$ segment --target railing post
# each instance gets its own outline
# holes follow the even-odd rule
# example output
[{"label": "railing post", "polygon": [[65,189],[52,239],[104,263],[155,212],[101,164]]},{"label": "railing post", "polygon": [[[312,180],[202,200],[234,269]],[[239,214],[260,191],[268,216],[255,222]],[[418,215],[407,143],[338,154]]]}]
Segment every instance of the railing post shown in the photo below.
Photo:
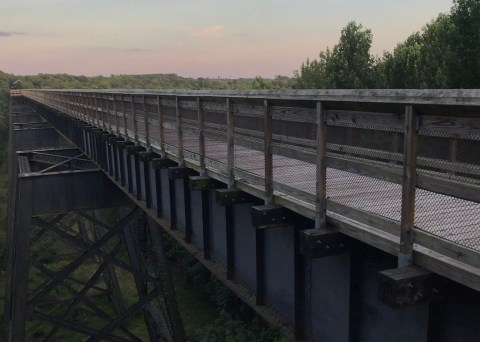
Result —
[{"label": "railing post", "polygon": [[175,97],[176,103],[176,130],[177,138],[178,152],[179,164],[180,166],[184,166],[183,144],[183,138],[181,122],[181,117],[180,108],[179,97],[177,96]]},{"label": "railing post", "polygon": [[272,146],[273,134],[272,115],[269,101],[265,99],[264,102],[264,149],[265,181],[265,205],[272,204],[273,200],[273,161]]},{"label": "railing post", "polygon": [[327,150],[326,133],[326,111],[322,102],[318,101],[316,104],[316,135],[317,143],[316,166],[316,194],[315,199],[316,209],[315,228],[320,229],[326,228],[326,174],[327,170],[326,165],[326,154]]},{"label": "railing post", "polygon": [[149,131],[149,121],[147,109],[146,97],[147,96],[143,95],[143,106],[145,131],[146,147],[147,152],[151,152],[150,134]]},{"label": "railing post", "polygon": [[235,184],[234,165],[234,126],[233,105],[231,99],[227,97],[227,161],[228,183],[228,188],[230,189],[234,188]]},{"label": "railing post", "polygon": [[200,172],[200,176],[205,176],[206,172],[205,159],[205,129],[204,112],[201,99],[200,97],[197,97],[198,120],[198,125],[199,129],[198,133],[199,145],[199,154]]},{"label": "railing post", "polygon": [[161,99],[159,95],[157,95],[157,110],[158,114],[159,130],[159,137],[160,151],[162,155],[162,157],[165,157],[165,146],[164,129],[164,125],[163,127],[164,121],[164,115],[161,102]]},{"label": "railing post", "polygon": [[416,112],[412,105],[407,105],[405,109],[404,152],[403,176],[402,189],[402,201],[400,231],[400,249],[398,261],[398,266],[401,267],[412,265],[413,245],[413,233],[414,223],[415,201],[416,168],[418,137],[418,120]]}]

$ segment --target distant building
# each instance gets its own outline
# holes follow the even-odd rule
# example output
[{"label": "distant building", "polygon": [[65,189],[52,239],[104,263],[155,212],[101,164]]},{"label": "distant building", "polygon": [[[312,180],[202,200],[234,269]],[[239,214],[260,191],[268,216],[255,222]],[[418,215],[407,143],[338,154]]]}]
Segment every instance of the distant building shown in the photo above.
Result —
[{"label": "distant building", "polygon": [[22,89],[23,87],[23,82],[21,80],[17,80],[12,83],[10,88],[13,89]]}]

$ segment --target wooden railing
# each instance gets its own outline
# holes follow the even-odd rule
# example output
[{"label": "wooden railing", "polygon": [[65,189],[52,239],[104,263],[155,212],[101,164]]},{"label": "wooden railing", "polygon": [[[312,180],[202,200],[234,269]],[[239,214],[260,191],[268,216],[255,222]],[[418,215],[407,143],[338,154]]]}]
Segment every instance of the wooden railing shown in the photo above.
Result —
[{"label": "wooden railing", "polygon": [[[315,220],[317,228],[324,228],[329,220],[333,222],[338,215],[398,237],[396,250],[400,265],[411,264],[415,243],[479,269],[480,235],[480,147],[480,90],[375,90],[239,91],[55,90],[24,90],[20,93],[27,98],[126,139],[225,182],[230,187],[239,187],[264,198],[265,202],[281,204]],[[372,239],[369,243],[382,245]]]}]

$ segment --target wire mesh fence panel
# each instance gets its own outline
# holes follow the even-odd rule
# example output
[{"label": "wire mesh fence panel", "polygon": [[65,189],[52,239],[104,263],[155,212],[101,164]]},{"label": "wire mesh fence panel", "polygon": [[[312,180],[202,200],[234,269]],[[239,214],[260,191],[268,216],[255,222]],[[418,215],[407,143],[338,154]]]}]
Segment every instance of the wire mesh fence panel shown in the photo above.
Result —
[{"label": "wire mesh fence panel", "polygon": [[167,151],[176,155],[178,155],[178,149],[177,151],[178,144],[178,140],[176,130],[176,102],[175,98],[170,97],[161,98],[161,109],[163,117],[163,131],[164,135],[163,139],[166,146]]},{"label": "wire mesh fence panel", "polygon": [[[179,106],[181,121],[181,125],[183,144],[183,150],[199,155],[199,132],[198,111],[197,100],[194,98],[189,98],[179,101]],[[185,158],[196,160],[199,158],[195,156],[190,154]]]},{"label": "wire mesh fence panel", "polygon": [[158,98],[155,96],[146,96],[145,101],[146,110],[147,114],[148,122],[147,129],[148,127],[148,134],[150,145],[159,149],[160,147],[160,138],[159,113]]},{"label": "wire mesh fence panel", "polygon": [[112,122],[111,119],[111,115],[112,105],[110,99],[110,95],[108,94],[103,94],[102,96],[104,99],[103,103],[104,107],[103,108],[105,120],[105,126],[107,131],[110,132],[111,132],[111,126]]},{"label": "wire mesh fence panel", "polygon": [[125,123],[124,124],[126,129],[125,130],[125,135],[126,135],[132,139],[134,138],[134,132],[133,111],[133,107],[132,102],[133,96],[131,95],[124,95],[123,98],[123,107]]},{"label": "wire mesh fence panel", "polygon": [[453,107],[439,111],[422,109],[419,127],[418,163],[417,168],[418,178],[416,196],[416,207],[415,226],[432,234],[472,249],[480,250],[480,206],[477,195],[480,182],[480,114],[477,108],[457,108]]},{"label": "wire mesh fence panel", "polygon": [[120,105],[118,99],[118,95],[116,94],[112,94],[110,98],[111,98],[111,106],[110,113],[111,115],[110,120],[111,126],[111,130],[113,133],[118,135],[120,131],[121,118],[120,115]]},{"label": "wire mesh fence panel", "polygon": [[119,127],[119,132],[125,137],[127,134],[127,127],[128,121],[127,121],[125,104],[124,97],[123,95],[118,95],[117,98],[117,105],[116,103],[117,111],[117,124]]},{"label": "wire mesh fence panel", "polygon": [[317,152],[316,129],[316,102],[292,103],[273,102],[271,107],[273,124],[273,173],[274,189],[280,191],[288,193],[291,187],[298,191],[302,196],[311,196],[303,199],[313,202],[316,191],[316,160]]},{"label": "wire mesh fence panel", "polygon": [[108,102],[107,95],[103,94],[101,94],[100,96],[101,110],[100,108],[101,116],[101,120],[103,121],[102,128],[108,130],[109,116],[108,112],[109,108],[109,104]]},{"label": "wire mesh fence panel", "polygon": [[265,108],[262,102],[248,103],[243,103],[240,101],[235,101],[231,106],[232,114],[234,125],[233,135],[234,145],[234,164],[235,170],[234,172],[236,177],[250,183],[263,186],[265,174],[265,158],[264,135],[265,127],[264,122]]},{"label": "wire mesh fence panel", "polygon": [[327,142],[328,146],[327,159],[327,196],[330,200],[338,204],[354,208],[394,220],[399,221],[401,216],[401,205],[402,193],[401,176],[403,161],[403,155],[402,150],[404,117],[401,113],[399,108],[382,108],[378,111],[374,108],[368,108],[369,112],[341,108],[337,108],[327,111]]},{"label": "wire mesh fence panel", "polygon": [[480,218],[480,204],[473,202],[420,189],[416,190],[416,211],[415,224],[418,228],[443,238],[470,248],[480,250]]},{"label": "wire mesh fence panel", "polygon": [[146,128],[145,124],[146,112],[146,104],[144,101],[144,95],[138,95],[133,97],[134,113],[134,129],[136,129],[136,135],[138,140],[142,142],[146,143]]},{"label": "wire mesh fence panel", "polygon": [[204,113],[205,139],[205,157],[206,167],[214,168],[226,173],[227,158],[227,108],[225,99],[220,99],[216,100],[210,99],[205,99],[202,104]]}]

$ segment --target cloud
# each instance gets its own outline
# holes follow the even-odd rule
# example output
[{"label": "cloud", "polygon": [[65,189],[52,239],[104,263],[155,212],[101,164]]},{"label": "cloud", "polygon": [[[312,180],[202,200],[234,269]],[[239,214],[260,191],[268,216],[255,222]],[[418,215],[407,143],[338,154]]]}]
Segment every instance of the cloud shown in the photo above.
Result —
[{"label": "cloud", "polygon": [[9,37],[14,36],[23,35],[26,33],[22,32],[6,31],[0,31],[0,37]]},{"label": "cloud", "polygon": [[223,26],[219,25],[214,25],[216,26],[211,26],[202,28],[194,33],[195,36],[207,39],[220,37],[223,33],[224,30]]}]

